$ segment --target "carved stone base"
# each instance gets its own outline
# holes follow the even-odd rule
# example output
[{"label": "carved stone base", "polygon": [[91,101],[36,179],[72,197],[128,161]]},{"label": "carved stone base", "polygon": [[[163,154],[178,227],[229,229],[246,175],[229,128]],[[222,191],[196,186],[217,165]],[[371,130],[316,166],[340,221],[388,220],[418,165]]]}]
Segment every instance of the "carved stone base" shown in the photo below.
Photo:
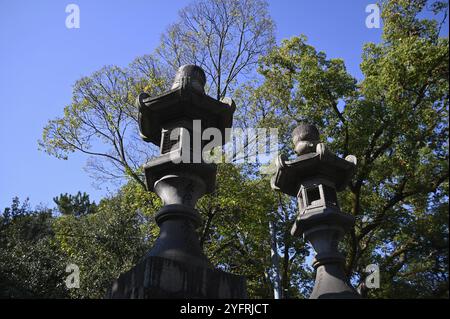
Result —
[{"label": "carved stone base", "polygon": [[337,263],[330,264],[326,264],[318,266],[316,270],[316,276],[315,283],[312,294],[310,295],[310,299],[356,299],[360,298],[359,294],[345,281],[345,275],[341,264]]},{"label": "carved stone base", "polygon": [[344,233],[344,227],[339,225],[348,225],[348,221],[353,217],[339,212],[338,216],[342,216],[340,223],[338,218],[332,223],[335,225],[321,225],[313,227],[304,233],[305,238],[311,243],[317,254],[312,266],[316,269],[316,275],[315,284],[310,299],[357,299],[361,297],[349,283],[343,267],[345,260],[344,256],[338,251],[338,244]]},{"label": "carved stone base", "polygon": [[147,256],[133,268],[129,271],[123,274],[113,283],[112,287],[106,294],[105,298],[110,299],[159,299],[182,298],[204,298],[208,299],[237,298],[247,298],[246,286],[244,277],[231,274],[215,269],[200,267],[159,257]]}]

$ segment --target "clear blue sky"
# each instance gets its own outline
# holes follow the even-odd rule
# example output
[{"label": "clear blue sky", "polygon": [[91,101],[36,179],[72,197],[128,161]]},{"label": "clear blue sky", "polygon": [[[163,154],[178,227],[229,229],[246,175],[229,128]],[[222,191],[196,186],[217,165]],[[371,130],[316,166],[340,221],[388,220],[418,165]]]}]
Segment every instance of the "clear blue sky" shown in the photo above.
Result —
[{"label": "clear blue sky", "polygon": [[[74,154],[66,161],[56,159],[37,150],[37,140],[41,137],[42,129],[48,120],[61,115],[64,106],[70,103],[72,86],[76,80],[108,64],[125,66],[137,56],[152,52],[156,48],[161,34],[170,23],[176,21],[178,11],[191,1],[176,0],[113,0],[30,1],[14,0],[0,0],[0,209],[10,205],[12,196],[29,197],[33,206],[40,203],[53,207],[52,198],[61,193],[75,193],[80,190],[89,193],[93,199],[98,200],[107,192],[106,187],[99,190],[92,187],[92,181],[84,169],[86,157],[81,154]],[[277,40],[302,33],[306,34],[312,44],[332,57],[340,57],[344,59],[350,72],[360,78],[359,66],[362,46],[366,42],[378,42],[382,30],[365,28],[365,7],[374,0],[333,1],[315,0],[271,0],[270,12],[277,25]],[[66,15],[65,8],[68,3],[76,3],[80,9],[81,24],[79,29],[67,29],[65,25]]]}]

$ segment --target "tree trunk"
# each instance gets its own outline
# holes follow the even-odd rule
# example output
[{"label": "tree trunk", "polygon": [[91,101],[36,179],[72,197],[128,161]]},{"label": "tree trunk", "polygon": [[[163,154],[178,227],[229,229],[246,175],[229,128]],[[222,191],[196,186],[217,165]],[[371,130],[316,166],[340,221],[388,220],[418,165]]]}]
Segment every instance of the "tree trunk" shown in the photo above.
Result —
[{"label": "tree trunk", "polygon": [[276,234],[276,227],[274,222],[270,220],[269,225],[269,229],[271,237],[271,260],[273,275],[273,287],[274,299],[280,299],[282,295],[280,274],[279,259],[278,248]]}]

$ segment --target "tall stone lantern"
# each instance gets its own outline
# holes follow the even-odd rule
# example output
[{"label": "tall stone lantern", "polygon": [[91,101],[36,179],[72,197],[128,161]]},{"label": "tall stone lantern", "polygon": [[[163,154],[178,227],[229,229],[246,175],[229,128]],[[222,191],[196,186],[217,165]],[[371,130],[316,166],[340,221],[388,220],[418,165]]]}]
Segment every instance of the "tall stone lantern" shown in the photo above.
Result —
[{"label": "tall stone lantern", "polygon": [[355,172],[356,164],[356,156],[350,155],[343,159],[330,152],[324,143],[319,142],[319,132],[315,126],[302,123],[293,131],[293,140],[298,157],[288,162],[284,157],[279,157],[277,163],[277,171],[271,180],[272,188],[292,196],[297,196],[299,212],[291,231],[292,236],[302,236],[311,243],[316,253],[313,265],[316,271],[316,277],[311,299],[322,298],[359,298],[358,294],[351,286],[344,272],[343,264],[345,259],[338,249],[338,244],[344,234],[354,226],[354,216],[341,212],[337,198],[337,192],[344,190]]},{"label": "tall stone lantern", "polygon": [[232,100],[219,101],[205,94],[204,88],[206,81],[205,73],[200,67],[193,65],[185,65],[178,70],[171,90],[154,98],[145,93],[141,93],[138,98],[140,135],[146,141],[160,146],[160,155],[145,164],[144,169],[148,190],[156,193],[163,201],[163,206],[154,218],[160,228],[160,234],[153,247],[143,259],[130,271],[120,276],[108,293],[109,298],[246,298],[245,277],[230,274],[213,268],[201,248],[196,230],[202,221],[195,207],[197,200],[205,194],[213,192],[215,188],[216,174],[216,164],[206,162],[202,155],[203,144],[210,142],[202,138],[207,129],[212,128],[221,133],[220,145],[225,143],[225,129],[231,126],[235,106]]}]

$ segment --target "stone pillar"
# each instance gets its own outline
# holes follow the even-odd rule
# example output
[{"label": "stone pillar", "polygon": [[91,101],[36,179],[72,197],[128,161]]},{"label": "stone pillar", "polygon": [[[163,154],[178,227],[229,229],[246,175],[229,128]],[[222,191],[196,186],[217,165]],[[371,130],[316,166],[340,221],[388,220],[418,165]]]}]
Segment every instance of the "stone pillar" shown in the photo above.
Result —
[{"label": "stone pillar", "polygon": [[357,298],[359,297],[355,291],[348,282],[343,267],[345,258],[338,250],[338,244],[344,232],[341,227],[325,226],[318,226],[303,232],[305,239],[311,243],[316,253],[315,258],[313,262],[313,266],[316,272],[315,284],[310,299],[327,298]]},{"label": "stone pillar", "polygon": [[348,281],[343,268],[345,259],[338,249],[338,245],[343,236],[354,224],[354,219],[352,215],[341,212],[337,198],[337,192],[344,190],[354,173],[356,165],[356,159],[352,154],[343,159],[338,157],[328,151],[325,144],[319,142],[319,133],[316,127],[306,124],[301,124],[293,131],[293,140],[298,158],[288,161],[281,157],[277,161],[277,171],[271,182],[274,189],[298,198],[299,213],[290,233],[295,236],[303,235],[306,240],[310,242],[316,252],[315,259],[313,265],[316,271],[316,278],[314,288],[310,298],[314,299],[323,298],[356,298],[360,297]]},{"label": "stone pillar", "polygon": [[[163,206],[154,218],[160,228],[160,234],[153,247],[143,259],[133,268],[119,277],[113,284],[106,297],[111,298],[241,298],[247,297],[245,279],[241,276],[230,274],[214,268],[202,251],[196,229],[200,225],[201,219],[195,207],[197,200],[205,194],[213,192],[215,187],[216,165],[204,162],[201,155],[199,161],[194,160],[200,154],[193,154],[193,142],[191,134],[194,129],[193,120],[201,120],[201,130],[211,127],[217,128],[224,136],[226,127],[230,127],[235,106],[232,102],[227,104],[207,96],[204,91],[205,75],[202,69],[196,66],[188,65],[180,68],[170,91],[153,98],[144,92],[138,98],[140,133],[144,140],[156,144],[160,143],[161,155],[144,165],[147,188],[157,194],[163,200]],[[177,133],[174,140],[172,132]]]}]

